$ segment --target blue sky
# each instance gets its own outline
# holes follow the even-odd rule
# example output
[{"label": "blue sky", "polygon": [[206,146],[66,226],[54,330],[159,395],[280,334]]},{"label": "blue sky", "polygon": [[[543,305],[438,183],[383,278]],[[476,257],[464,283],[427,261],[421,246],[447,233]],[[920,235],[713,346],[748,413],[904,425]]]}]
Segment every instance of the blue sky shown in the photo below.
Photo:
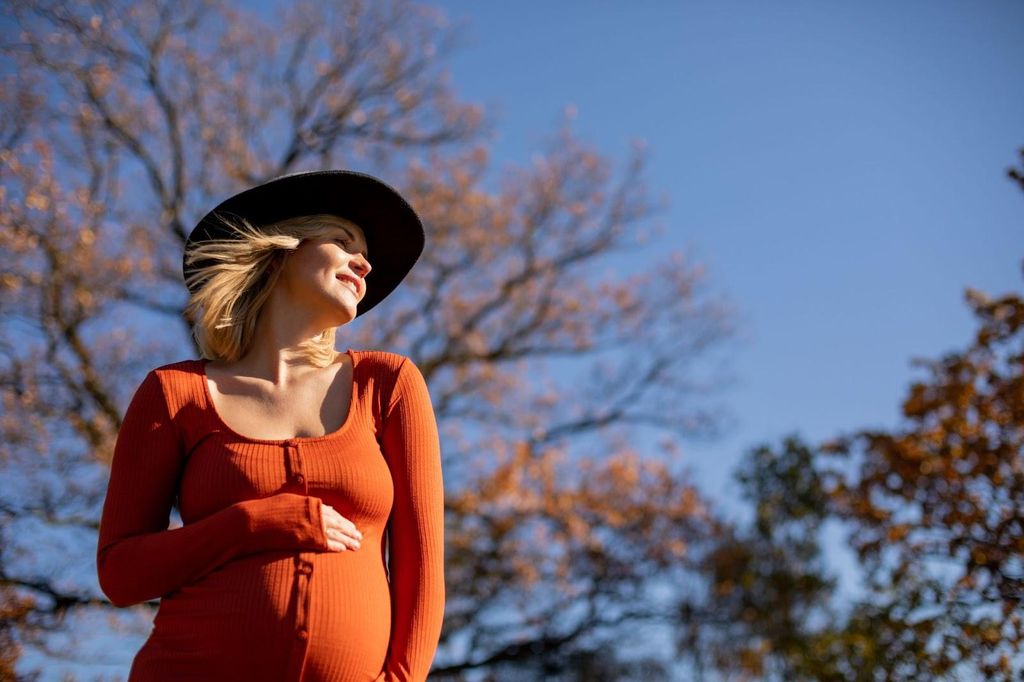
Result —
[{"label": "blue sky", "polygon": [[1024,141],[1024,65],[1024,3],[968,3],[542,2],[492,3],[447,0],[437,3],[452,21],[465,21],[464,40],[448,62],[460,97],[484,103],[498,121],[494,159],[526,165],[567,105],[575,107],[574,131],[621,164],[632,138],[646,139],[650,157],[645,177],[653,195],[667,194],[666,233],[639,261],[668,248],[683,248],[707,266],[712,287],[736,303],[744,340],[730,360],[738,382],[727,396],[737,427],[724,441],[693,445],[689,454],[712,493],[726,494],[727,472],[746,446],[796,430],[815,439],[862,426],[896,426],[900,401],[910,380],[924,375],[909,364],[911,356],[934,357],[967,344],[976,325],[962,298],[965,285],[996,293],[1024,290],[1024,194],[1004,176]]},{"label": "blue sky", "polygon": [[[453,84],[461,98],[481,102],[497,120],[496,165],[527,164],[568,106],[575,108],[575,133],[623,166],[632,138],[648,142],[647,181],[653,196],[667,195],[666,234],[635,260],[636,269],[665,249],[683,248],[709,269],[710,286],[736,304],[742,341],[731,346],[729,364],[735,383],[715,401],[727,405],[733,427],[718,441],[683,443],[684,453],[702,488],[730,517],[741,518],[731,474],[746,449],[795,431],[812,442],[863,427],[891,428],[899,425],[899,405],[910,382],[926,375],[909,364],[912,357],[934,358],[968,344],[976,326],[962,295],[967,285],[995,294],[1024,290],[1024,194],[1004,176],[1024,142],[1024,3],[1014,2],[545,2],[488,3],[448,0],[436,3],[453,23],[464,23],[464,39],[449,60]],[[832,551],[835,568],[849,577],[841,552]]]}]

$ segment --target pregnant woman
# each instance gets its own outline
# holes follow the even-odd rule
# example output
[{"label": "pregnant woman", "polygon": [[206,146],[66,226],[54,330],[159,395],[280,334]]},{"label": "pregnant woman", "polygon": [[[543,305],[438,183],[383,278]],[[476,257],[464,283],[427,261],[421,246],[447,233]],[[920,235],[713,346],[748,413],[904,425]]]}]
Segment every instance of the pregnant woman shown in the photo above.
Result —
[{"label": "pregnant woman", "polygon": [[[385,350],[335,350],[335,329],[374,307],[401,283],[421,254],[426,236],[418,215],[395,190],[374,177],[352,171],[328,170],[285,175],[232,196],[207,214],[192,231],[185,245],[184,276],[190,295],[186,311],[202,357],[152,368],[133,394],[117,437],[99,531],[97,564],[100,586],[115,606],[123,607],[160,599],[152,631],[132,662],[129,680],[418,681],[426,679],[440,637],[444,608],[444,500],[439,437],[425,378],[409,357]],[[172,505],[178,510],[184,526],[168,529]]]}]

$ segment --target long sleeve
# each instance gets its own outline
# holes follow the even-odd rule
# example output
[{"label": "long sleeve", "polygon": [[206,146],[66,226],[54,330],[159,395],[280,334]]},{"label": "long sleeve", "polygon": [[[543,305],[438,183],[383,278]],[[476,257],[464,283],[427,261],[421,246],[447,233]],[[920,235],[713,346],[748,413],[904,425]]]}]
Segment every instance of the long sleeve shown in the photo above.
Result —
[{"label": "long sleeve", "polygon": [[183,527],[168,530],[171,510],[184,462],[181,438],[171,418],[159,376],[153,369],[138,387],[129,404],[115,444],[110,477],[100,523],[97,550],[97,565],[100,587],[115,606],[123,607],[158,598],[202,577],[236,556],[272,549],[328,549],[322,523],[320,498],[288,493],[239,502]]},{"label": "long sleeve", "polygon": [[384,670],[377,679],[386,682],[420,682],[426,679],[440,638],[445,606],[444,563],[444,497],[439,437],[432,405],[425,381],[419,368],[407,357],[399,368],[388,411],[383,426],[382,445],[394,483],[394,503],[389,524],[389,573],[392,598],[392,635]]}]

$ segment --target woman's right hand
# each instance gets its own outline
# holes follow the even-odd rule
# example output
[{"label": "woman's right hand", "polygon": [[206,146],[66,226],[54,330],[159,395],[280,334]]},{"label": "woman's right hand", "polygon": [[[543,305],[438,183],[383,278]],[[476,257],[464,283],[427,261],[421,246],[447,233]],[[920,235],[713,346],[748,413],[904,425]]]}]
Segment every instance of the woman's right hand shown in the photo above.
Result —
[{"label": "woman's right hand", "polygon": [[329,549],[336,551],[344,551],[348,549],[358,549],[363,535],[356,527],[354,523],[339,513],[330,505],[322,502],[322,511],[323,529],[327,538]]}]

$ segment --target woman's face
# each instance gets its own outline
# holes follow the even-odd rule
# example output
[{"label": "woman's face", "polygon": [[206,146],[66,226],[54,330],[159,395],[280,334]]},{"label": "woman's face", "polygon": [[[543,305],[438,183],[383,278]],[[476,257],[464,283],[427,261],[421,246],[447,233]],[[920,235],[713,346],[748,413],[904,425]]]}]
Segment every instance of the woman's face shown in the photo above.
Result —
[{"label": "woman's face", "polygon": [[354,319],[357,312],[357,305],[366,295],[365,278],[372,268],[367,258],[367,244],[362,229],[353,222],[340,218],[332,217],[323,221],[331,228],[325,235],[306,239],[286,258],[278,284],[283,286],[295,305],[308,306],[317,311],[332,313],[327,323],[336,326]]}]

